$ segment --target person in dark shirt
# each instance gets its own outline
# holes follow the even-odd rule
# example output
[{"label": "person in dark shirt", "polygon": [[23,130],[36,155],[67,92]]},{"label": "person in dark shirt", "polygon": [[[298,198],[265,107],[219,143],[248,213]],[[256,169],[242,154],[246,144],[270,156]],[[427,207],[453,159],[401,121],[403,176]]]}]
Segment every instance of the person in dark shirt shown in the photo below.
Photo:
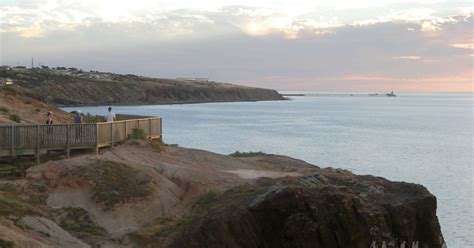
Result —
[{"label": "person in dark shirt", "polygon": [[53,112],[49,111],[48,111],[47,115],[47,119],[46,124],[50,125],[53,124]]},{"label": "person in dark shirt", "polygon": [[82,122],[82,118],[81,111],[77,111],[75,116],[74,119],[74,123],[79,124],[83,123]]}]

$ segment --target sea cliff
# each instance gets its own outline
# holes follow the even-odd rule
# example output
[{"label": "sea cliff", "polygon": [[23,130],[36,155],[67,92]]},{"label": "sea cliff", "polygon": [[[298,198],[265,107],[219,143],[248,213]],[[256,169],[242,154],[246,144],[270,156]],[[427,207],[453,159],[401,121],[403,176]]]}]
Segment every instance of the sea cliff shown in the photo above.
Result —
[{"label": "sea cliff", "polygon": [[151,78],[127,74],[125,75],[93,71],[87,72],[73,68],[55,69],[8,69],[2,68],[0,72],[0,78],[12,80],[13,84],[36,96],[42,100],[60,105],[133,105],[156,104],[193,103],[216,102],[253,101],[280,100],[284,99],[277,91],[268,89],[256,88],[224,83],[213,82],[204,80],[182,80]]},{"label": "sea cliff", "polygon": [[18,247],[254,247],[406,247],[443,247],[444,242],[436,214],[436,198],[422,186],[410,183],[396,182],[373,176],[359,176],[345,170],[319,167],[294,158],[258,153],[236,153],[233,157],[200,150],[181,148],[175,145],[167,145],[154,141],[130,141],[111,149],[106,149],[100,155],[91,154],[75,155],[71,158],[45,162],[30,168],[26,171],[26,179],[0,181],[0,242]]}]

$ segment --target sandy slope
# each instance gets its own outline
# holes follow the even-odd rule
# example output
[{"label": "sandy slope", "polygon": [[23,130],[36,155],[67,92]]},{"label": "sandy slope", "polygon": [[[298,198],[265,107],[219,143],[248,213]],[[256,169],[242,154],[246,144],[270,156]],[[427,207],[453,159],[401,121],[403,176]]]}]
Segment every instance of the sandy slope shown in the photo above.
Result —
[{"label": "sandy slope", "polygon": [[[189,214],[196,202],[209,191],[221,192],[238,185],[253,184],[258,177],[281,177],[302,175],[317,168],[300,161],[278,156],[242,159],[227,156],[199,150],[151,144],[146,141],[128,143],[103,152],[99,155],[80,155],[67,160],[52,161],[30,168],[27,172],[27,181],[23,181],[24,186],[16,188],[25,188],[27,184],[38,183],[48,188],[44,208],[51,214],[46,217],[53,221],[58,218],[53,212],[74,209],[85,209],[95,225],[105,229],[107,235],[101,238],[90,236],[82,240],[92,245],[103,242],[116,247],[133,246],[133,242],[127,238],[129,234],[140,230],[163,218],[178,219]],[[101,202],[94,198],[94,188],[100,180],[111,182],[109,191],[129,182],[125,182],[126,177],[136,181],[146,179],[145,195],[128,197],[125,192],[119,190],[117,194],[124,193],[125,200],[108,209]],[[66,241],[56,241],[29,235],[22,231],[13,236],[0,234],[0,239],[12,240],[20,244],[34,242],[38,246],[46,247]],[[270,165],[276,161],[294,162],[297,166]],[[0,228],[9,228],[10,222],[0,222]],[[118,245],[110,239],[120,239],[122,244]],[[109,171],[103,169],[112,164],[113,170]],[[114,168],[124,168],[122,172],[117,172]],[[123,177],[115,173],[124,173]],[[129,187],[141,187],[134,184]]]},{"label": "sandy slope", "polygon": [[57,106],[50,104],[45,103],[27,95],[17,90],[14,86],[12,91],[0,90],[0,108],[6,108],[9,112],[0,111],[0,124],[5,123],[15,123],[10,119],[10,115],[13,114],[18,115],[21,119],[22,123],[32,123],[30,124],[38,123],[43,124],[47,121],[46,115],[48,111],[52,111],[54,114],[54,123],[63,123],[72,122],[72,115],[59,109]]}]

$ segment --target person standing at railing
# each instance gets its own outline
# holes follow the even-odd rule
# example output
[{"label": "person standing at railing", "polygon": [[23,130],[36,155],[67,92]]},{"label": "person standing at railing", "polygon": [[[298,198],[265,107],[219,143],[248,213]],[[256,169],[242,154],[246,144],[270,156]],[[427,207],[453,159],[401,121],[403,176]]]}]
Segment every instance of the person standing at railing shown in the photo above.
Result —
[{"label": "person standing at railing", "polygon": [[108,122],[112,122],[114,121],[116,117],[115,113],[112,112],[112,108],[110,107],[109,106],[108,111],[105,117],[106,117],[106,121]]},{"label": "person standing at railing", "polygon": [[74,119],[74,123],[77,124],[81,124],[82,122],[82,118],[81,111],[77,111],[75,116]]},{"label": "person standing at railing", "polygon": [[50,125],[53,124],[53,112],[49,111],[48,111],[47,115],[47,119],[46,124]]},{"label": "person standing at railing", "polygon": [[80,140],[82,136],[82,125],[79,124],[82,124],[82,118],[81,111],[77,111],[75,116],[74,119],[74,123],[79,125],[76,125],[76,140]]}]

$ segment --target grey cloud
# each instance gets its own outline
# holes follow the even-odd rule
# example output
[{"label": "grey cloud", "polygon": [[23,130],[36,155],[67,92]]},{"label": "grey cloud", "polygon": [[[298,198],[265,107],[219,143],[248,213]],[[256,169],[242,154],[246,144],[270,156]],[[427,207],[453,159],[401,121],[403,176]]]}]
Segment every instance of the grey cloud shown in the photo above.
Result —
[{"label": "grey cloud", "polygon": [[[290,80],[294,79],[295,87],[315,88],[322,87],[337,89],[364,87],[362,81],[356,84],[340,80],[328,80],[349,75],[378,75],[397,78],[419,78],[460,74],[471,70],[472,60],[468,55],[470,51],[449,46],[454,42],[468,42],[473,38],[468,35],[472,30],[473,17],[457,17],[457,22],[441,24],[442,30],[430,36],[420,31],[420,26],[416,23],[395,23],[389,22],[363,26],[353,26],[349,25],[330,29],[330,33],[323,35],[316,35],[311,30],[301,29],[298,39],[286,39],[277,33],[259,37],[252,37],[242,32],[234,23],[240,21],[239,16],[219,13],[206,13],[180,10],[158,18],[152,22],[106,23],[98,19],[90,19],[88,25],[78,26],[72,31],[53,31],[44,37],[24,39],[16,33],[3,33],[1,37],[2,47],[1,63],[14,64],[19,60],[25,63],[33,56],[47,64],[73,66],[89,69],[171,78],[183,76],[211,77],[216,80],[242,82],[252,82],[263,87],[292,88]],[[407,55],[419,56],[423,59],[413,61],[396,60],[392,58]],[[169,40],[165,37],[174,34],[174,29],[189,30],[189,33],[180,34]],[[240,7],[234,7],[224,11],[235,13]]]}]

